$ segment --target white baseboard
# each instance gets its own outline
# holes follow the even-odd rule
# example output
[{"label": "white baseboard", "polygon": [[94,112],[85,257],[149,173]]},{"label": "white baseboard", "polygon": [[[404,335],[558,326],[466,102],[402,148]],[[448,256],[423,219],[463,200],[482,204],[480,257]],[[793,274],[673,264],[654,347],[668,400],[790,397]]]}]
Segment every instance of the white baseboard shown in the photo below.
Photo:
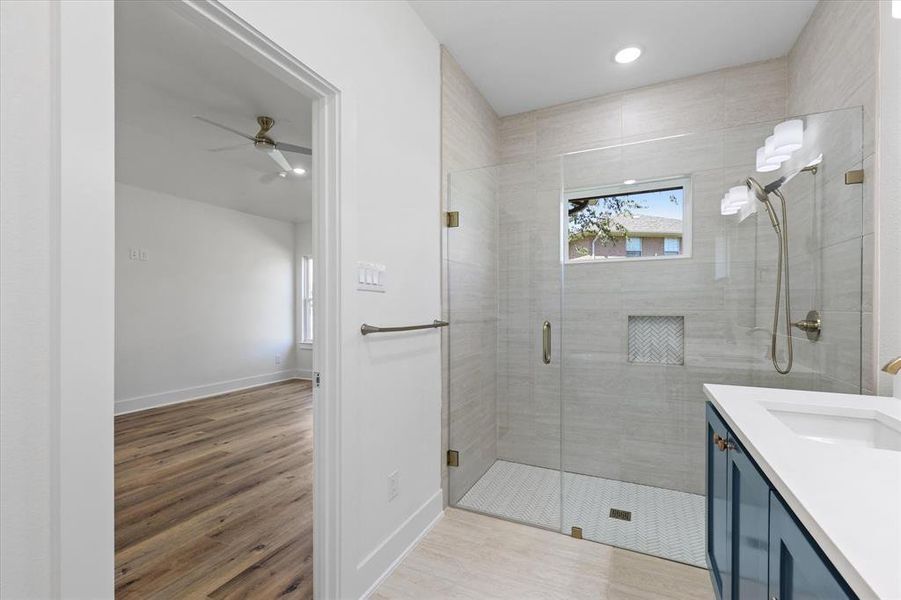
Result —
[{"label": "white baseboard", "polygon": [[311,370],[303,369],[299,369],[295,370],[296,376],[295,378],[308,380],[312,380],[313,376]]},{"label": "white baseboard", "polygon": [[224,381],[211,384],[116,400],[114,410],[116,415],[120,415],[204,398],[216,395],[247,389],[291,379],[308,379],[310,376],[304,376],[307,372],[302,372],[295,369]]},{"label": "white baseboard", "polygon": [[[362,600],[370,597],[381,583],[390,576],[397,567],[444,515],[442,507],[442,493],[440,489],[431,497],[415,512],[357,565],[357,574],[365,581],[372,576],[373,571],[381,571],[361,597]],[[387,563],[387,567],[378,567]]]}]

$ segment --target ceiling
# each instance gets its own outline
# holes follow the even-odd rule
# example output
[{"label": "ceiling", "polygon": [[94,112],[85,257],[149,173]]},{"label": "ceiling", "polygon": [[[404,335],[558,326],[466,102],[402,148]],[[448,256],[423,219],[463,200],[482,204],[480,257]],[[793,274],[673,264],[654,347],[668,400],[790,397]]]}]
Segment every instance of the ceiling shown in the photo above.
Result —
[{"label": "ceiling", "polygon": [[116,4],[116,179],[120,182],[262,216],[293,222],[311,221],[312,201],[311,156],[284,153],[292,166],[306,168],[307,176],[278,178],[279,166],[247,140],[241,148],[210,152],[214,149],[242,144],[242,138],[194,119],[192,115],[201,115],[253,136],[259,130],[254,117],[266,114],[277,121],[269,134],[275,140],[310,147],[312,139],[312,101],[187,21],[160,2],[120,2]]},{"label": "ceiling", "polygon": [[[816,0],[645,1],[497,0],[411,0],[411,4],[441,43],[445,45],[499,115],[504,116],[612,92],[620,91],[737,65],[783,56],[789,51],[816,5]],[[645,52],[636,62],[623,66],[612,61],[616,50],[636,44]]]}]

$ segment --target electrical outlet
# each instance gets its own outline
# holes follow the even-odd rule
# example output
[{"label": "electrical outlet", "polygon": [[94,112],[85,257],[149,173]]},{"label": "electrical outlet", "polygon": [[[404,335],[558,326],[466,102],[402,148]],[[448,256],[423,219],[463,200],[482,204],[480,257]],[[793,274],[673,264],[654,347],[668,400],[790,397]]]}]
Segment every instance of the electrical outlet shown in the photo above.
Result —
[{"label": "electrical outlet", "polygon": [[139,259],[139,250],[134,248],[130,248],[129,251],[129,259],[134,261]]},{"label": "electrical outlet", "polygon": [[280,354],[276,354],[275,357],[275,363],[277,366],[282,364],[282,355]]},{"label": "electrical outlet", "polygon": [[149,256],[148,251],[144,249],[140,249],[139,254],[139,260],[142,261],[147,261],[149,260]]},{"label": "electrical outlet", "polygon": [[398,496],[399,492],[399,472],[395,471],[388,476],[387,485],[388,500],[389,502]]}]

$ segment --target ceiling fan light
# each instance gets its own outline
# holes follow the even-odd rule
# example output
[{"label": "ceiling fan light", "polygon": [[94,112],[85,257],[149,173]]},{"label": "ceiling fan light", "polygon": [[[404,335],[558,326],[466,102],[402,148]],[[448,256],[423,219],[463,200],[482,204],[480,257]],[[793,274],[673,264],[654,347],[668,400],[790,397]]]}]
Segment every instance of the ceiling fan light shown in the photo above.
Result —
[{"label": "ceiling fan light", "polygon": [[635,61],[641,56],[642,52],[641,48],[634,46],[629,46],[620,50],[615,54],[614,59],[618,64],[627,64]]}]

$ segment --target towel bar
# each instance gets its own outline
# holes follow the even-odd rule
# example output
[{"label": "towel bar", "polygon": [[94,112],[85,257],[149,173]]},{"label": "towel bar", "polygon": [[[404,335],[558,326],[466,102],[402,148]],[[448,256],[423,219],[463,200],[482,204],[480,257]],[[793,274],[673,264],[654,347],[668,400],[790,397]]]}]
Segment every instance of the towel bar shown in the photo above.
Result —
[{"label": "towel bar", "polygon": [[393,327],[378,327],[363,323],[360,329],[363,336],[373,333],[398,332],[437,328],[449,326],[449,323],[445,321],[436,320],[429,324]]}]

